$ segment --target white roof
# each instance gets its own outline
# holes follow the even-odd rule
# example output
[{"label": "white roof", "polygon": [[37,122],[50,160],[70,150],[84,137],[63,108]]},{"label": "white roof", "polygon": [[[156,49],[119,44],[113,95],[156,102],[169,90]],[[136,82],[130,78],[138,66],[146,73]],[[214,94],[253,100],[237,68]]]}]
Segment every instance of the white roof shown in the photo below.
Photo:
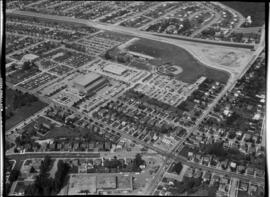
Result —
[{"label": "white roof", "polygon": [[230,114],[230,110],[229,109],[225,109],[223,113],[227,116]]},{"label": "white roof", "polygon": [[127,70],[127,69],[123,67],[120,65],[112,64],[110,64],[104,67],[104,71],[110,72],[116,74],[120,75]]},{"label": "white roof", "polygon": [[93,72],[91,72],[85,75],[81,75],[76,78],[74,82],[83,86],[86,86],[100,77],[102,76],[98,74]]},{"label": "white roof", "polygon": [[235,162],[231,162],[231,164],[230,164],[232,168],[235,168],[236,167],[236,163]]},{"label": "white roof", "polygon": [[254,115],[253,119],[255,120],[259,120],[261,116],[258,112],[257,114]]},{"label": "white roof", "polygon": [[29,61],[33,60],[38,59],[36,58],[40,57],[34,54],[27,54],[23,56],[23,59],[26,60],[31,60]]}]

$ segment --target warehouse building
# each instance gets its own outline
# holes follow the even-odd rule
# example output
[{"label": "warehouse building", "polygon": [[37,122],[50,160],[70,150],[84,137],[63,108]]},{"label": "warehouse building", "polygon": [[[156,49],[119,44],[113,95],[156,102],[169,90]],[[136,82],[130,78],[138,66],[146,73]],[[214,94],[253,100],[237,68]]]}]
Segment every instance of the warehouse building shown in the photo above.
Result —
[{"label": "warehouse building", "polygon": [[108,65],[106,65],[103,69],[104,71],[120,76],[124,74],[124,73],[128,70],[120,65],[110,64]]},{"label": "warehouse building", "polygon": [[82,75],[79,76],[75,79],[73,84],[75,88],[76,88],[80,91],[85,93],[86,94],[90,94],[95,92],[107,85],[108,81],[107,79],[98,74],[92,72],[87,74],[82,76]]},{"label": "warehouse building", "polygon": [[68,188],[68,195],[81,195],[85,194],[84,191],[88,191],[87,195],[88,194],[105,194],[108,192],[112,192],[113,195],[115,191],[118,194],[133,191],[133,183],[132,176],[128,174],[124,175],[116,174],[118,173],[113,173],[107,174],[105,175],[101,173],[93,175],[91,174],[81,173],[83,174],[71,174],[70,176]]}]

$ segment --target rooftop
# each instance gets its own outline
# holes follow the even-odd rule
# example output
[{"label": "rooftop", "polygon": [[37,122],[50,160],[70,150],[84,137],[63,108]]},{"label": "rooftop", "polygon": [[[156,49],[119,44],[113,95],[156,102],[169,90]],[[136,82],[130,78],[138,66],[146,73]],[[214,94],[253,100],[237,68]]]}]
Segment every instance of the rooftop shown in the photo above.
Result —
[{"label": "rooftop", "polygon": [[76,83],[82,86],[85,86],[90,85],[88,84],[96,80],[102,76],[98,74],[93,72],[91,72],[85,75],[81,75],[76,78],[75,77],[74,83]]},{"label": "rooftop", "polygon": [[104,71],[110,72],[116,74],[120,75],[127,70],[127,69],[119,65],[114,64],[110,64],[104,67]]},{"label": "rooftop", "polygon": [[31,61],[36,59],[40,56],[38,56],[34,54],[27,54],[25,55],[24,55],[22,59],[26,61]]}]

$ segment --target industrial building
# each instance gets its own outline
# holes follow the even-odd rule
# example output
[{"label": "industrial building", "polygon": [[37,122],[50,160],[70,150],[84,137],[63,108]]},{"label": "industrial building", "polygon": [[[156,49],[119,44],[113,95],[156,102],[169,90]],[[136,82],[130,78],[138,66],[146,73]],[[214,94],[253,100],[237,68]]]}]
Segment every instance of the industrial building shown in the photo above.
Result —
[{"label": "industrial building", "polygon": [[92,72],[87,74],[82,76],[82,75],[79,76],[75,79],[73,84],[75,88],[76,88],[80,91],[85,93],[86,94],[90,94],[95,92],[107,85],[108,82],[107,79],[100,75]]},{"label": "industrial building", "polygon": [[83,174],[71,174],[70,177],[68,191],[68,195],[74,195],[83,194],[82,190],[83,191],[88,191],[88,194],[97,194],[101,192],[101,193],[109,191],[112,192],[116,191],[120,192],[131,191],[133,190],[133,183],[132,176],[128,175],[127,176],[123,175],[120,175],[116,173],[111,173],[110,175],[98,174],[93,175],[91,174],[81,173]]},{"label": "industrial building", "polygon": [[108,65],[106,65],[103,69],[104,71],[114,74],[121,76],[122,75],[128,70],[120,65],[110,64]]}]

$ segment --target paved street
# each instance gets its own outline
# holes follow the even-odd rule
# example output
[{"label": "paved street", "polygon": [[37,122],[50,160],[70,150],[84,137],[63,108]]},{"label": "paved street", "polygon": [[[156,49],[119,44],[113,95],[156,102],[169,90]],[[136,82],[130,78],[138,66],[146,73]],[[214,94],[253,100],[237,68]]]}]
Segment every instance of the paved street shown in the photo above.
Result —
[{"label": "paved street", "polygon": [[[226,171],[210,167],[187,161],[187,159],[183,157],[176,154],[176,150],[183,148],[183,143],[190,135],[193,132],[198,128],[198,126],[203,120],[212,110],[221,98],[230,90],[235,86],[237,79],[241,78],[254,62],[264,48],[264,42],[265,36],[263,31],[262,39],[263,39],[254,54],[251,58],[249,63],[242,71],[238,76],[232,73],[228,82],[222,91],[214,100],[208,107],[204,112],[202,116],[197,120],[196,124],[193,128],[189,130],[186,136],[179,143],[174,150],[170,153],[145,142],[134,137],[124,132],[109,125],[105,124],[98,119],[93,118],[94,121],[100,124],[104,125],[105,128],[109,128],[110,130],[114,130],[119,133],[124,137],[155,151],[169,159],[182,162],[183,164],[204,170],[214,172],[220,174],[227,175],[231,177],[251,181],[255,183],[260,183],[264,185],[265,179],[248,175],[244,175],[233,172]],[[189,42],[191,41],[177,40],[169,38],[162,38],[154,34],[147,32],[143,32],[132,28],[122,27],[106,24],[99,22],[95,22],[87,20],[70,18],[61,16],[52,16],[43,14],[19,11],[14,11],[14,13],[18,13],[23,15],[34,16],[38,17],[51,19],[56,20],[60,20],[81,23],[105,30],[114,31],[114,32],[123,33],[139,37],[147,38],[152,40],[161,41],[183,47],[183,45],[191,43]],[[11,159],[15,159],[17,161],[15,167],[18,168],[22,164],[22,160],[29,158],[40,158],[49,155],[53,158],[89,158],[100,157],[100,153],[93,153],[81,152],[77,153],[73,152],[67,152],[63,153],[59,152],[52,152],[48,153],[35,153],[13,154],[9,154],[5,156]],[[151,194],[154,190],[168,168],[169,164],[164,164],[158,171],[155,177],[153,182],[149,186],[149,194]],[[13,130],[22,126],[28,122],[46,109],[44,109],[35,114],[35,115],[20,123],[13,128],[6,132],[8,133]],[[75,108],[68,108],[78,114],[82,115],[84,117],[89,118],[87,114],[81,113]],[[40,98],[50,104],[53,102],[50,99],[36,95]],[[218,69],[229,71],[223,67]],[[15,141],[12,137],[10,141]]]}]

